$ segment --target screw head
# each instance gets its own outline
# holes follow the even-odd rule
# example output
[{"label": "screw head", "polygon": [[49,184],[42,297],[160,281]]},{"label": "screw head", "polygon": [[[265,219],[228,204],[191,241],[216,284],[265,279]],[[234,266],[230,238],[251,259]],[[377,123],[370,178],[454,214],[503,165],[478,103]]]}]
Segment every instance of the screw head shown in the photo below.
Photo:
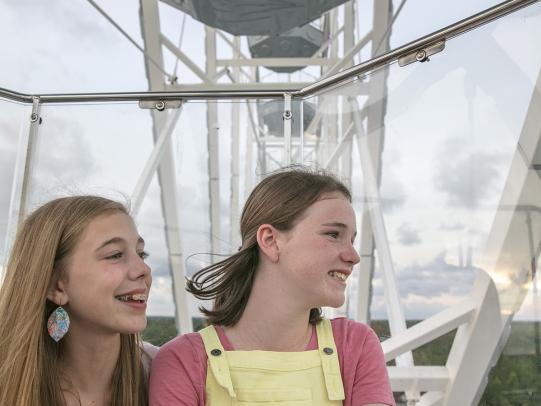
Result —
[{"label": "screw head", "polygon": [[286,121],[287,120],[291,119],[292,115],[292,112],[290,110],[286,110],[285,112],[284,110],[283,117]]},{"label": "screw head", "polygon": [[165,108],[165,102],[163,101],[158,101],[160,102],[156,102],[155,107],[158,111],[163,111]]},{"label": "screw head", "polygon": [[37,121],[39,116],[38,115],[37,113],[32,113],[30,118],[31,122],[35,122]]},{"label": "screw head", "polygon": [[415,56],[416,60],[420,62],[424,62],[428,57],[427,58],[427,54],[425,50],[419,50],[416,54]]}]

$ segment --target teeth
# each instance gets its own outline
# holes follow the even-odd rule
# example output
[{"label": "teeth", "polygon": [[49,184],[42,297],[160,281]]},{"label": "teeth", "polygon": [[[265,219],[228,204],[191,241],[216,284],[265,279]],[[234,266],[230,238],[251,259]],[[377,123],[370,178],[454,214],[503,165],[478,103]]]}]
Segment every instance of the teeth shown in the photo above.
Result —
[{"label": "teeth", "polygon": [[329,272],[329,273],[331,276],[336,278],[342,281],[346,281],[346,280],[348,276],[346,274],[334,271]]},{"label": "teeth", "polygon": [[121,301],[136,301],[145,302],[147,298],[147,295],[145,294],[135,294],[131,295],[127,295],[117,296],[117,299]]}]

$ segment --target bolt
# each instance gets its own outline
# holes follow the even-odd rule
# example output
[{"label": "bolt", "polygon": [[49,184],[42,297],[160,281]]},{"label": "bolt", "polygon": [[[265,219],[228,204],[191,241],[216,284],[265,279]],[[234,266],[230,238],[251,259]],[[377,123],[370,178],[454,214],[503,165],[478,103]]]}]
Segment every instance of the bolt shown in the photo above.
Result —
[{"label": "bolt", "polygon": [[417,61],[422,62],[426,61],[428,58],[427,54],[425,50],[420,50],[416,53],[415,57]]}]

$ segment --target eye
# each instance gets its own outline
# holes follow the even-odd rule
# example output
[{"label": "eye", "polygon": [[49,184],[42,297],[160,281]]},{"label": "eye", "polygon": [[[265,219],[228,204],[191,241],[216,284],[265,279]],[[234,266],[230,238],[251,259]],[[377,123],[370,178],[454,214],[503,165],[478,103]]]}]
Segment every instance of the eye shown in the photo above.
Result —
[{"label": "eye", "polygon": [[142,251],[138,253],[139,257],[143,260],[147,259],[149,256],[149,255],[146,251]]},{"label": "eye", "polygon": [[324,233],[332,238],[336,238],[335,239],[339,237],[339,232],[335,231],[331,231],[329,232]]},{"label": "eye", "polygon": [[117,259],[121,259],[123,257],[123,253],[121,252],[116,252],[106,257],[106,259],[117,260]]}]

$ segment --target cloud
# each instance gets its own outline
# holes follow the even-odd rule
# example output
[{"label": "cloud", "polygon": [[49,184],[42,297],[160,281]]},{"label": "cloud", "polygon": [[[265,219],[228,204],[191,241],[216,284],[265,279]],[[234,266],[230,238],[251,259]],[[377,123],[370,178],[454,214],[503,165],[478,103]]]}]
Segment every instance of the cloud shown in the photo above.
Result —
[{"label": "cloud", "polygon": [[[435,189],[443,193],[446,197],[447,202],[451,207],[467,208],[471,209],[476,208],[484,203],[494,195],[494,188],[500,176],[499,165],[501,160],[499,156],[492,154],[479,151],[475,151],[466,155],[460,153],[457,146],[441,153],[439,157],[440,162],[433,179]],[[461,142],[468,142],[464,138]],[[450,146],[450,142],[445,145]]]},{"label": "cloud", "polygon": [[414,245],[418,244],[422,241],[419,236],[419,231],[408,224],[402,224],[397,230],[397,237],[399,242],[404,245]]},{"label": "cloud", "polygon": [[[407,319],[424,319],[443,310],[453,304],[458,302],[468,295],[473,286],[477,269],[472,267],[461,267],[450,264],[446,261],[447,252],[441,252],[431,260],[423,264],[416,264],[396,271],[397,284],[404,310]],[[372,318],[377,319],[383,318],[387,316],[384,297],[383,284],[377,272],[373,284],[373,296],[371,310]]]}]

